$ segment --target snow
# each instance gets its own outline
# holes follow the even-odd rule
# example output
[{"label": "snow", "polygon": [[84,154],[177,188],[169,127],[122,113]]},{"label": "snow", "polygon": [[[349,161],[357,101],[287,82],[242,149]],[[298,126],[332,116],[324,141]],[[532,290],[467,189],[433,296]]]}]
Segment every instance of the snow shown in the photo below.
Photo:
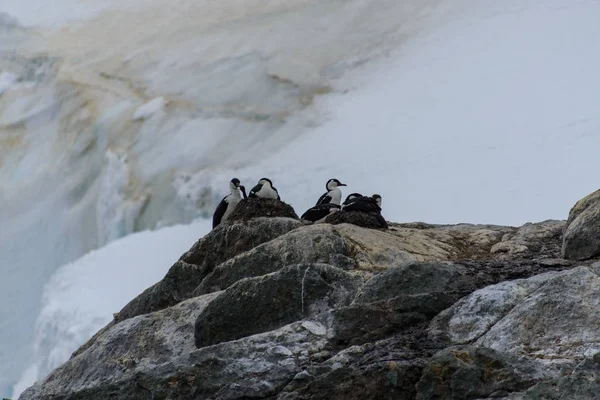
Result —
[{"label": "snow", "polygon": [[[592,174],[599,168],[600,116],[598,111],[600,56],[595,50],[600,34],[600,2],[589,0],[422,1],[312,0],[178,0],[168,4],[163,0],[130,1],[65,0],[16,2],[0,0],[0,9],[18,18],[30,30],[4,29],[0,44],[13,50],[0,54],[0,70],[18,77],[18,84],[5,74],[0,105],[0,253],[0,395],[6,395],[21,375],[42,377],[67,348],[35,327],[52,303],[71,311],[69,302],[42,291],[59,276],[73,291],[86,274],[80,269],[67,276],[54,274],[56,269],[108,243],[104,251],[134,231],[190,222],[199,216],[209,218],[217,201],[226,193],[229,180],[235,175],[249,188],[263,175],[272,179],[282,197],[301,214],[323,193],[325,182],[333,176],[348,184],[343,193],[382,194],[385,218],[392,221],[477,222],[517,225],[552,218],[564,219],[575,201],[598,188]],[[73,323],[71,312],[57,313],[56,323],[73,329],[71,346],[93,331],[86,319]],[[115,285],[123,302],[137,294]],[[85,297],[84,307],[94,309],[97,298]],[[102,322],[118,307],[103,310]],[[43,339],[55,343],[39,350]],[[161,266],[167,269],[179,254]]]},{"label": "snow", "polygon": [[15,387],[13,397],[17,397],[24,390],[46,374],[39,375],[41,371],[50,371],[67,360],[75,350],[89,339],[93,334],[112,320],[113,313],[118,311],[132,299],[148,287],[162,279],[172,264],[201,237],[211,229],[210,221],[200,220],[191,224],[168,227],[152,231],[139,232],[115,241],[100,249],[91,252],[72,263],[60,267],[45,285],[43,297],[43,307],[36,321],[34,349],[34,363],[25,372]]},{"label": "snow", "polygon": [[5,92],[11,88],[18,79],[18,76],[12,73],[8,72],[4,72],[0,73],[0,95],[4,94]]},{"label": "snow", "polygon": [[166,102],[163,97],[158,97],[148,102],[141,106],[135,111],[133,116],[133,120],[136,121],[147,119],[160,112],[165,108]]}]

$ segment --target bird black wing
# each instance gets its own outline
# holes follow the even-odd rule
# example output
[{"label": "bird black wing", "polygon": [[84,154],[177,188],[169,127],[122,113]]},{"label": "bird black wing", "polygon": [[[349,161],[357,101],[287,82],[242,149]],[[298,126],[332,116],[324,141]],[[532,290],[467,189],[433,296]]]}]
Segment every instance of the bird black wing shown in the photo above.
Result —
[{"label": "bird black wing", "polygon": [[322,204],[313,207],[307,210],[301,217],[302,219],[313,222],[317,221],[327,216],[332,208],[340,208],[340,206],[333,204]]},{"label": "bird black wing", "polygon": [[248,197],[253,198],[259,197],[257,195],[257,194],[261,189],[263,185],[259,183],[260,184],[258,184],[252,188]]},{"label": "bird black wing", "polygon": [[228,206],[228,204],[226,200],[227,196],[225,196],[218,205],[213,215],[213,229],[221,223],[222,218],[226,211]]},{"label": "bird black wing", "polygon": [[381,209],[377,204],[376,200],[370,197],[364,197],[353,199],[344,207],[345,212],[346,211],[373,212],[377,213],[381,213]]},{"label": "bird black wing", "polygon": [[281,201],[279,200],[281,200],[278,192],[276,188],[272,186],[271,186],[273,190],[277,193],[277,200]]},{"label": "bird black wing", "polygon": [[327,204],[331,202],[332,198],[333,197],[329,196],[328,192],[326,192],[319,198],[316,204],[316,206],[323,204]]}]

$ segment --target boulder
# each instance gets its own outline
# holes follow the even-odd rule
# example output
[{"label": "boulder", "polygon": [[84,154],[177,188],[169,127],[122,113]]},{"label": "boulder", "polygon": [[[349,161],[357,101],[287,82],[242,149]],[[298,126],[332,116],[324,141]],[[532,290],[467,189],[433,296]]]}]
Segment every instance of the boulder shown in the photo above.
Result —
[{"label": "boulder", "polygon": [[358,344],[379,339],[421,323],[428,321],[441,311],[453,304],[458,299],[476,288],[474,279],[466,274],[466,269],[449,262],[410,262],[400,266],[378,274],[364,285],[351,305],[332,310],[332,337],[337,343]]},{"label": "boulder", "polygon": [[195,291],[193,295],[200,295],[214,291],[224,290],[239,280],[246,278],[264,275],[278,270],[286,266],[301,263],[324,263],[348,270],[356,268],[356,263],[350,256],[350,249],[345,240],[329,225],[320,224],[308,226],[302,229],[292,231],[273,240],[258,246],[247,252],[241,254],[217,266],[202,282]]},{"label": "boulder", "polygon": [[362,279],[340,269],[324,264],[301,264],[286,267],[274,273],[258,277],[244,279],[231,286],[196,319],[195,342],[197,347],[203,347],[226,341],[234,340],[250,335],[275,329],[292,322],[307,318],[320,318],[325,319],[330,309],[348,304],[358,289]]},{"label": "boulder", "polygon": [[407,262],[377,275],[367,282],[356,297],[354,303],[366,303],[393,298],[401,294],[406,295],[440,292],[457,292],[462,294],[473,291],[476,287],[473,278],[469,277],[465,268],[450,262]]},{"label": "boulder", "polygon": [[445,349],[436,354],[427,365],[423,372],[422,376],[416,386],[416,400],[453,400],[492,398],[504,397],[510,393],[526,389],[536,383],[536,378],[538,374],[537,365],[531,361],[519,359],[508,354],[485,348],[469,346],[457,346]]},{"label": "boulder", "polygon": [[350,346],[320,363],[314,362],[305,369],[301,379],[292,380],[278,397],[279,400],[311,400],[315,399],[330,400],[362,399],[401,400],[412,400],[415,396],[415,387],[428,360],[439,348],[423,334],[423,327],[416,327],[389,338],[372,343]]},{"label": "boulder", "polygon": [[589,357],[600,351],[600,278],[598,272],[600,265],[589,267],[580,267],[560,272],[552,272],[515,282],[505,282],[476,291],[440,314],[430,325],[430,334],[432,338],[444,338],[453,343],[468,343],[510,353],[537,359],[552,360],[552,364],[556,367]]},{"label": "boulder", "polygon": [[299,219],[292,206],[282,201],[275,199],[260,198],[252,198],[242,199],[231,213],[225,222],[230,223],[243,221],[247,221],[251,219],[263,217],[277,217],[290,218],[298,220]]},{"label": "boulder", "polygon": [[517,399],[525,400],[560,400],[564,399],[573,400],[583,400],[598,399],[600,391],[600,354],[596,354],[593,358],[589,358],[581,362],[566,375],[550,380],[545,380],[530,388]]},{"label": "boulder", "polygon": [[372,212],[345,211],[333,212],[326,217],[325,222],[333,225],[346,223],[356,225],[364,228],[375,229],[387,229],[388,225],[385,219],[380,214]]},{"label": "boulder", "polygon": [[[144,321],[153,321],[152,314],[137,317],[117,325],[102,336],[86,351],[64,364],[46,378],[24,392],[20,399],[102,400],[113,398],[141,400],[150,399],[242,399],[275,397],[298,374],[302,372],[311,362],[311,358],[322,351],[326,345],[325,328],[317,322],[309,321],[294,323],[273,331],[197,350],[190,335],[194,330],[189,324],[191,315],[184,313],[186,323],[178,329],[164,330],[162,324],[146,324],[143,335],[136,327]],[[154,351],[159,348],[178,348],[177,352],[165,358]],[[184,303],[191,305],[196,299]],[[202,307],[197,307],[195,312],[200,312]],[[137,352],[128,352],[133,347]],[[171,314],[176,319],[181,318]]]},{"label": "boulder", "polygon": [[260,218],[255,220],[250,224],[243,223],[223,224],[218,226],[208,234],[193,245],[170,269],[163,279],[146,290],[130,302],[118,313],[117,322],[139,315],[163,309],[176,304],[191,297],[194,291],[202,281],[216,266],[237,255],[284,234],[303,225],[298,221],[288,218]]},{"label": "boulder", "polygon": [[563,237],[562,250],[562,254],[564,258],[575,260],[584,260],[600,256],[600,189],[577,202],[570,211]]}]

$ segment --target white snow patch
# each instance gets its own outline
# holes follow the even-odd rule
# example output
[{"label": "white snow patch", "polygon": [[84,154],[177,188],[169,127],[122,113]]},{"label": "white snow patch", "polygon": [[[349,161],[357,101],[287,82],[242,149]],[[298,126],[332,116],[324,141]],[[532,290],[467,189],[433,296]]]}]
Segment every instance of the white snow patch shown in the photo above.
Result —
[{"label": "white snow patch", "polygon": [[163,110],[166,105],[166,101],[165,101],[164,97],[157,97],[141,106],[134,112],[133,119],[135,121],[143,120],[148,119],[155,115]]},{"label": "white snow patch", "polygon": [[4,94],[5,92],[11,88],[18,79],[18,76],[12,73],[8,72],[4,72],[0,73],[0,95]]}]

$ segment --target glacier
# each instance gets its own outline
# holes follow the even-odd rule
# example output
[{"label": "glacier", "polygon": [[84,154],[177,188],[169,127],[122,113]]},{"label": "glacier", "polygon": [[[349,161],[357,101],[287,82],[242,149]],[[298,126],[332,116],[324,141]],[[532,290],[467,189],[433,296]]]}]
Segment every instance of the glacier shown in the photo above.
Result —
[{"label": "glacier", "polygon": [[[39,0],[18,3],[0,0],[0,43],[0,203],[0,396],[15,395],[61,363],[124,303],[163,275],[178,255],[209,229],[201,224],[181,226],[209,216],[234,175],[250,186],[263,175],[273,179],[282,197],[301,213],[313,203],[333,175],[349,185],[348,190],[383,194],[385,218],[392,221],[479,222],[518,225],[528,221],[565,217],[572,202],[598,188],[585,172],[597,170],[600,163],[595,155],[600,141],[600,117],[597,106],[600,95],[600,56],[594,50],[600,35],[600,4],[594,0],[502,1],[403,1],[228,0],[217,2],[187,0],[115,2],[61,0],[50,3]],[[151,243],[143,250],[148,259],[163,260],[145,280],[137,282],[143,266],[118,265],[130,271],[117,286],[96,277],[114,274],[115,261],[139,249],[138,237]],[[114,302],[102,306],[98,299],[114,296]],[[173,243],[160,239],[165,232],[177,239]]]}]

